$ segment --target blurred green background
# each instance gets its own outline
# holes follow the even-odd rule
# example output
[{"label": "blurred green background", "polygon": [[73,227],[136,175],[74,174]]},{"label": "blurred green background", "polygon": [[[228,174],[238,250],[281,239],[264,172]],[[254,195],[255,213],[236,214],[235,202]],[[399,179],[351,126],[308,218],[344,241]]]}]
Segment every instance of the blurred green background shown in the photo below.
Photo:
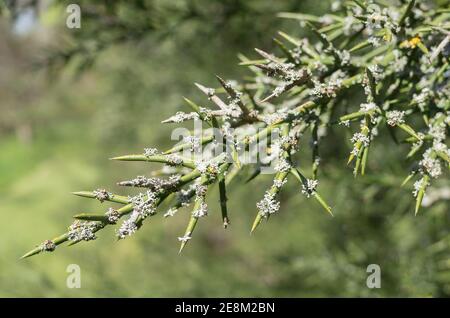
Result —
[{"label": "blurred green background", "polygon": [[[19,260],[20,256],[39,242],[65,231],[72,215],[80,212],[103,211],[99,203],[71,196],[69,192],[104,187],[114,192],[124,191],[114,186],[115,182],[151,172],[152,165],[110,162],[106,159],[115,155],[141,152],[144,147],[169,147],[171,126],[160,125],[160,121],[183,108],[182,95],[204,103],[192,82],[215,86],[215,73],[230,79],[239,79],[246,74],[245,68],[238,65],[237,53],[254,56],[253,48],[273,49],[272,39],[280,29],[301,37],[305,33],[297,22],[276,19],[276,12],[287,11],[321,14],[328,12],[330,1],[305,0],[145,1],[7,1],[1,4],[0,37],[0,256],[0,297],[251,297],[347,297],[450,296],[449,201],[436,202],[414,218],[411,190],[398,187],[406,174],[409,163],[402,161],[407,148],[396,147],[389,138],[377,143],[372,154],[367,176],[355,180],[345,162],[350,145],[332,140],[348,140],[349,136],[340,128],[324,147],[320,189],[332,204],[336,217],[330,218],[314,202],[306,200],[294,181],[282,194],[282,211],[251,236],[247,233],[256,211],[255,205],[271,182],[270,175],[244,186],[238,179],[229,190],[229,208],[232,225],[226,230],[222,229],[217,197],[211,196],[212,212],[199,226],[195,238],[182,255],[178,255],[178,240],[188,219],[188,210],[170,218],[154,217],[132,238],[116,242],[113,228],[102,231],[97,241],[57,249],[55,253]],[[80,3],[82,10],[81,30],[65,28],[68,3]],[[82,289],[66,288],[68,264],[78,264],[81,268]],[[368,264],[380,264],[382,289],[367,289]]]}]

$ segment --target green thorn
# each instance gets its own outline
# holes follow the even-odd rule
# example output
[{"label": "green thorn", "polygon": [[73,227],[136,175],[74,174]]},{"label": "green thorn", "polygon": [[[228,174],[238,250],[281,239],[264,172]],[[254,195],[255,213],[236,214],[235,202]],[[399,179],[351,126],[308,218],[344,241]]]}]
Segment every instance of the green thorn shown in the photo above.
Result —
[{"label": "green thorn", "polygon": [[257,216],[256,216],[251,229],[250,234],[254,234],[253,233],[261,222],[262,218],[261,214],[259,213],[258,212]]},{"label": "green thorn", "polygon": [[108,217],[103,214],[96,214],[82,213],[80,214],[74,215],[73,218],[80,220],[89,221],[93,221],[106,222]]},{"label": "green thorn", "polygon": [[366,41],[365,41],[363,42],[362,42],[356,45],[349,50],[350,53],[352,53],[359,50],[367,47],[370,46],[370,42]]},{"label": "green thorn", "polygon": [[279,31],[278,34],[286,40],[296,46],[300,46],[301,45],[301,41],[300,40],[293,37],[281,31]]},{"label": "green thorn", "polygon": [[82,197],[90,198],[94,198],[95,197],[92,192],[93,191],[79,191],[77,192],[71,192],[71,194]]},{"label": "green thorn", "polygon": [[417,215],[420,209],[421,204],[424,196],[425,195],[425,191],[428,185],[429,180],[429,176],[428,175],[424,175],[421,182],[422,183],[417,195],[415,209],[415,216]]},{"label": "green thorn", "polygon": [[398,25],[401,27],[404,23],[411,12],[415,4],[415,0],[410,0],[406,9],[405,10],[405,11],[401,17],[401,18]]},{"label": "green thorn", "polygon": [[403,181],[400,186],[401,187],[405,186],[411,179],[415,174],[415,172],[414,172],[410,174],[403,180]]},{"label": "green thorn", "polygon": [[347,165],[349,165],[353,160],[355,156],[354,154],[350,154],[349,157],[348,162],[347,160]]},{"label": "green thorn", "polygon": [[413,137],[414,137],[418,140],[420,140],[420,138],[417,134],[412,127],[407,124],[399,124],[398,127],[400,128]]},{"label": "green thorn", "polygon": [[361,9],[366,10],[367,8],[363,3],[358,0],[352,0],[355,4],[359,6]]},{"label": "green thorn", "polygon": [[109,160],[126,161],[144,161],[146,157],[143,155],[122,155],[124,156],[120,156],[109,158]]},{"label": "green thorn", "polygon": [[367,162],[368,154],[369,147],[365,147],[363,153],[361,165],[361,175],[365,175],[366,166]]},{"label": "green thorn", "polygon": [[344,122],[342,121],[353,120],[362,117],[366,115],[366,112],[360,111],[352,113],[339,117],[339,121]]},{"label": "green thorn", "polygon": [[71,241],[66,245],[70,247],[77,244],[81,242],[81,240],[77,240],[79,241]]},{"label": "green thorn", "polygon": [[333,217],[334,217],[334,213],[333,215],[331,208],[323,199],[317,192],[314,195],[315,198],[326,211]]},{"label": "green thorn", "polygon": [[37,247],[33,249],[22,256],[21,255],[20,259],[24,259],[40,253],[42,252],[41,247]]}]

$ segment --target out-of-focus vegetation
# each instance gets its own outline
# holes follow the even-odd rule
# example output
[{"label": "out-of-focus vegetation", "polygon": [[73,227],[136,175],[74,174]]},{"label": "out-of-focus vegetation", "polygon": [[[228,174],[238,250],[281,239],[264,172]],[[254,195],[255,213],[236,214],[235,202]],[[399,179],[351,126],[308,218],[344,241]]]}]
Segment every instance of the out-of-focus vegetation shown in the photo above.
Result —
[{"label": "out-of-focus vegetation", "polygon": [[[328,218],[314,202],[304,200],[295,182],[282,194],[283,208],[279,215],[251,238],[248,233],[255,209],[254,203],[261,197],[271,180],[230,188],[229,207],[233,224],[226,230],[221,230],[220,211],[211,214],[197,233],[196,242],[179,257],[176,236],[184,230],[186,216],[181,213],[169,220],[156,217],[131,239],[115,242],[112,233],[103,233],[95,245],[83,244],[24,261],[17,260],[36,240],[45,239],[49,233],[59,233],[68,218],[76,212],[94,211],[97,204],[70,196],[71,191],[109,185],[118,180],[143,173],[142,166],[109,162],[107,158],[117,154],[139,151],[148,146],[169,146],[169,128],[158,123],[182,107],[182,96],[194,95],[193,82],[213,82],[215,73],[231,79],[245,72],[237,63],[236,53],[252,54],[253,47],[272,47],[271,38],[280,29],[300,34],[305,31],[296,23],[275,18],[277,11],[319,13],[328,11],[329,1],[239,1],[136,1],[80,1],[83,13],[81,30],[68,30],[65,26],[65,6],[73,1],[45,2],[39,5],[38,20],[28,29],[20,28],[21,12],[26,11],[26,1],[18,1],[19,5],[14,12],[2,8],[0,40],[0,191],[1,195],[0,296],[136,296],[269,296],[444,296],[450,294],[449,233],[449,201],[438,201],[414,218],[410,190],[398,188],[403,178],[402,167],[406,164],[401,153],[388,152],[380,142],[373,150],[370,170],[366,176],[355,180],[350,172],[343,169],[349,144],[327,145],[321,190],[333,203],[335,218]],[[382,288],[371,290],[366,287],[366,266],[373,263],[380,264],[382,272]],[[82,289],[66,288],[66,267],[73,263],[82,266]]]}]

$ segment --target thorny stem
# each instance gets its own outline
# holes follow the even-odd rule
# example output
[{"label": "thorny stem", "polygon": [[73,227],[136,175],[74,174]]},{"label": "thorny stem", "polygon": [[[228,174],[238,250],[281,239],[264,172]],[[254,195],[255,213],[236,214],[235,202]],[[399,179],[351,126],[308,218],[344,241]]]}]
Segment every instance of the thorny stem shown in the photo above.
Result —
[{"label": "thorny stem", "polygon": [[[102,190],[74,192],[79,196],[123,204],[118,210],[109,210],[108,214],[77,214],[74,218],[92,226],[86,240],[91,239],[93,234],[129,214],[134,227],[131,232],[140,228],[147,217],[156,214],[156,210],[165,200],[181,193],[186,202],[180,199],[173,207],[175,211],[196,198],[184,236],[180,238],[180,253],[190,239],[200,217],[206,214],[206,196],[213,184],[218,183],[222,221],[225,228],[229,224],[226,188],[232,179],[242,171],[237,145],[245,149],[255,140],[268,140],[272,152],[278,147],[277,159],[281,162],[277,168],[273,183],[257,206],[259,210],[252,225],[251,232],[265,219],[278,211],[280,203],[277,198],[290,173],[299,181],[303,194],[314,199],[332,216],[331,208],[317,192],[319,161],[320,128],[327,129],[332,125],[360,121],[360,130],[352,137],[353,149],[348,160],[349,165],[355,158],[354,175],[365,175],[369,160],[369,149],[376,135],[376,131],[386,125],[391,133],[398,128],[409,136],[402,141],[412,146],[407,158],[413,158],[422,151],[423,157],[401,186],[419,175],[414,187],[416,215],[431,181],[442,174],[441,162],[450,167],[450,152],[446,144],[450,120],[448,60],[448,19],[450,15],[448,10],[429,10],[410,0],[405,6],[385,8],[379,12],[359,0],[348,3],[347,16],[329,15],[327,19],[307,14],[279,13],[280,17],[300,20],[314,32],[319,44],[314,45],[306,39],[299,39],[280,31],[280,39],[273,40],[283,54],[281,58],[259,49],[255,50],[263,59],[251,60],[241,56],[242,64],[248,66],[255,76],[241,87],[216,76],[221,88],[217,90],[196,84],[217,109],[206,109],[185,98],[193,113],[178,113],[164,122],[179,122],[198,118],[212,128],[220,130],[220,136],[201,136],[198,142],[201,147],[214,143],[224,144],[231,138],[231,161],[226,157],[212,157],[204,168],[195,161],[177,154],[194,148],[191,142],[178,145],[160,154],[152,151],[143,154],[122,156],[111,159],[123,161],[156,162],[171,166],[182,174],[171,183],[160,183],[158,191],[141,194],[138,201]],[[313,144],[312,163],[312,179],[306,178],[296,166],[294,158],[301,134],[309,127]],[[355,91],[352,87],[362,85],[367,101],[357,111],[344,114],[338,106],[342,96]],[[28,257],[44,251],[53,251],[55,247],[70,240],[70,245],[82,241],[70,231],[40,245],[23,256]],[[258,133],[239,138],[229,129],[244,130],[250,126],[262,128]],[[271,140],[270,135],[276,129],[281,129],[281,141]],[[419,117],[425,128],[418,128],[413,116]],[[258,167],[248,181],[262,173]],[[423,14],[411,18],[414,9]],[[142,207],[150,212],[136,215]],[[391,15],[391,11],[401,16],[398,20]],[[218,96],[227,93],[227,101]],[[429,52],[430,45],[436,45],[436,49]],[[132,181],[120,185],[135,185]],[[427,44],[421,35],[427,35]],[[336,111],[337,119],[331,118]]]}]

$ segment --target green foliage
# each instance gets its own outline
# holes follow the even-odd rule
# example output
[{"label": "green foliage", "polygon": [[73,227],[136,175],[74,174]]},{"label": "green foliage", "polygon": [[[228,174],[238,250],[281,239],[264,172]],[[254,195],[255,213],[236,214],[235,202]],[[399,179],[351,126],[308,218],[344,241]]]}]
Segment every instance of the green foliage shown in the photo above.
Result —
[{"label": "green foliage", "polygon": [[[304,38],[291,49],[281,42],[286,59],[255,49],[264,60],[251,62],[255,76],[247,84],[237,85],[217,77],[229,100],[225,102],[218,94],[222,91],[195,84],[218,109],[207,109],[187,100],[194,112],[189,113],[179,112],[162,123],[180,123],[194,119],[212,125],[213,131],[185,137],[181,145],[161,153],[155,148],[145,149],[144,154],[117,157],[112,159],[126,161],[158,162],[167,165],[155,173],[159,175],[169,175],[169,179],[149,178],[142,176],[118,184],[148,189],[128,199],[103,189],[75,194],[94,199],[124,204],[118,210],[111,208],[104,214],[78,215],[68,231],[55,239],[46,241],[23,256],[28,257],[44,251],[54,251],[57,246],[68,241],[72,244],[95,239],[97,232],[129,215],[117,231],[118,239],[124,239],[141,228],[147,218],[156,215],[159,205],[176,195],[178,202],[164,216],[172,216],[183,206],[194,205],[184,236],[178,237],[181,242],[180,253],[191,238],[199,219],[208,214],[207,195],[218,182],[223,203],[225,199],[225,186],[243,169],[236,149],[246,150],[263,140],[268,142],[270,161],[276,160],[273,184],[257,204],[258,212],[251,228],[251,233],[265,219],[279,211],[281,202],[278,198],[290,172],[301,182],[302,192],[308,197],[313,196],[331,214],[331,208],[317,192],[318,180],[305,178],[298,170],[296,154],[305,129],[312,128],[313,160],[313,174],[317,176],[319,137],[316,129],[321,126],[324,135],[341,103],[334,101],[343,93],[354,90],[354,86],[361,84],[366,96],[358,111],[350,115],[339,116],[342,123],[349,126],[352,120],[361,119],[360,128],[351,139],[353,146],[347,164],[355,160],[354,175],[365,174],[369,148],[383,125],[400,128],[409,135],[414,148],[423,147],[423,158],[418,163],[419,179],[414,183],[415,215],[419,210],[432,179],[442,175],[442,167],[449,164],[450,151],[445,143],[450,122],[450,88],[448,82],[448,57],[443,44],[436,47],[433,61],[422,39],[426,34],[429,45],[447,41],[447,24],[440,24],[449,14],[423,5],[415,7],[415,1],[411,1],[405,6],[394,7],[366,6],[359,2],[342,9],[346,15],[317,17],[303,14],[283,14],[282,17],[298,19],[312,30],[319,42],[314,45]],[[424,121],[419,127],[411,128],[412,121],[417,125],[416,113]],[[261,129],[256,133],[245,133],[249,126]],[[209,151],[201,148],[209,143],[216,146]],[[376,53],[362,51],[369,46],[376,48]],[[228,212],[222,203],[222,213],[228,220]],[[281,131],[281,138],[275,140],[272,134]],[[340,37],[352,39],[339,45]],[[411,85],[420,76],[420,83]],[[288,95],[281,102],[279,97]],[[245,96],[241,91],[250,92]],[[258,157],[262,156],[260,147]]]},{"label": "green foliage", "polygon": [[[251,27],[244,28],[233,19],[230,28],[221,29],[228,47],[220,49],[221,37],[208,38],[208,45],[179,46],[178,42],[206,43],[203,38],[189,35],[188,28],[180,28],[178,35],[172,33],[163,44],[153,47],[154,42],[143,39],[121,43],[122,48],[112,45],[104,52],[94,52],[97,62],[83,72],[79,83],[61,82],[58,89],[66,88],[66,92],[41,102],[40,107],[47,107],[51,125],[36,125],[36,139],[31,146],[18,146],[13,140],[0,144],[3,154],[1,163],[2,186],[6,196],[2,208],[6,211],[18,211],[2,229],[4,235],[18,241],[3,242],[0,247],[8,261],[2,267],[2,295],[65,296],[437,296],[448,295],[448,243],[448,204],[440,199],[448,186],[448,178],[435,179],[426,193],[432,194],[425,203],[429,206],[416,219],[411,215],[415,205],[411,201],[409,183],[399,189],[405,174],[405,165],[412,165],[413,160],[405,161],[406,145],[393,146],[389,129],[381,129],[365,161],[361,158],[359,171],[364,175],[356,179],[344,168],[346,155],[351,146],[347,129],[333,125],[356,111],[359,103],[367,102],[359,86],[344,92],[328,104],[331,109],[336,102],[339,108],[330,120],[328,138],[322,137],[323,126],[309,127],[301,138],[320,141],[320,149],[301,144],[299,160],[303,174],[320,178],[320,193],[333,208],[335,218],[327,218],[322,205],[299,194],[302,188],[294,174],[278,195],[282,208],[259,232],[249,238],[248,232],[256,202],[271,184],[273,176],[260,175],[257,169],[246,169],[226,183],[227,211],[232,223],[225,232],[217,227],[224,221],[219,203],[221,191],[215,187],[210,194],[211,217],[202,219],[195,233],[195,244],[191,244],[180,259],[177,255],[175,233],[183,233],[192,209],[182,209],[171,219],[154,218],[131,239],[113,243],[114,231],[107,226],[95,244],[81,244],[59,251],[56,255],[16,262],[17,253],[36,238],[59,230],[70,209],[84,215],[92,213],[104,217],[105,208],[99,211],[96,202],[87,202],[80,208],[79,202],[61,194],[96,183],[109,184],[129,173],[144,174],[140,165],[101,161],[105,154],[118,154],[156,144],[170,148],[166,143],[169,129],[156,124],[175,110],[187,110],[186,105],[181,106],[180,96],[193,94],[186,85],[194,80],[213,83],[213,78],[204,74],[218,72],[226,78],[241,71],[227,69],[235,52],[250,54],[250,46],[269,47],[267,29],[277,29],[266,26],[259,31],[259,17],[250,19]],[[296,46],[305,29],[289,27],[290,37],[283,33],[274,45],[280,59],[294,60],[290,49]],[[83,289],[78,291],[65,288],[65,265],[75,262],[83,267]],[[365,285],[365,268],[372,262],[382,266],[382,290],[369,290]],[[271,95],[274,87],[266,86],[254,97],[254,89],[247,88],[253,98],[244,103],[251,109],[261,107],[261,100]],[[409,128],[394,132],[410,144],[423,126],[418,115],[412,115],[414,131],[409,138]],[[303,93],[292,91],[269,102],[279,106],[281,100],[296,98]],[[333,25],[324,27],[317,16],[312,26],[321,32],[334,33]],[[71,112],[71,120],[55,111],[60,103]],[[248,32],[248,39],[239,44],[227,39],[241,38],[242,32]],[[197,30],[208,31],[209,25],[199,21]],[[305,47],[305,52],[312,60],[318,53]],[[352,50],[357,54],[370,54],[371,47],[365,46],[365,51]],[[421,50],[403,48],[418,58]],[[111,187],[112,192],[134,193],[117,187]],[[343,36],[333,39],[336,34],[329,37],[332,43],[340,43]],[[317,167],[310,160],[319,157],[323,159]],[[247,82],[240,85],[246,99]],[[270,11],[263,21],[273,21]],[[219,96],[226,100],[223,90],[217,89]],[[367,69],[361,66],[354,70],[363,73]],[[205,105],[206,100],[198,98],[198,105]],[[122,205],[113,203],[112,208],[120,209]],[[216,56],[224,57],[219,66]],[[273,6],[271,1],[260,6]],[[313,12],[308,7],[300,12]],[[85,40],[73,39],[83,45]],[[420,158],[422,150],[412,159]],[[141,43],[136,49],[132,43]],[[84,93],[79,97],[74,91]],[[150,163],[152,169],[159,165]],[[248,46],[240,46],[248,40]]]}]

